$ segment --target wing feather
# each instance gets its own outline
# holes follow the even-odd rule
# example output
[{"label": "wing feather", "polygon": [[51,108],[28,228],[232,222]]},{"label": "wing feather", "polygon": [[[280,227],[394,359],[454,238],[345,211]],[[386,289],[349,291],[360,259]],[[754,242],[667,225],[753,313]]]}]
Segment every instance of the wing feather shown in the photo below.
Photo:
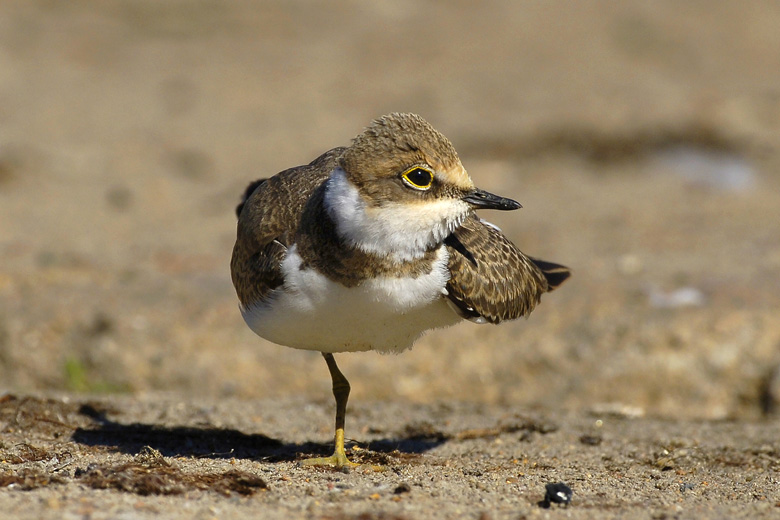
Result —
[{"label": "wing feather", "polygon": [[542,294],[554,289],[569,276],[569,270],[563,266],[530,258],[523,253],[494,226],[482,222],[476,215],[472,215],[444,242],[449,251],[449,266],[451,277],[447,286],[448,296],[464,317],[474,320],[495,323],[528,315],[540,301]]},{"label": "wing feather", "polygon": [[246,190],[242,201],[236,209],[238,216],[237,238],[231,262],[231,276],[242,306],[265,300],[273,290],[285,282],[280,265],[285,257],[289,243],[299,226],[304,207],[314,191],[326,180],[337,165],[337,161],[344,149],[336,148],[322,155],[309,164],[289,169],[267,179],[261,179],[250,184]]}]

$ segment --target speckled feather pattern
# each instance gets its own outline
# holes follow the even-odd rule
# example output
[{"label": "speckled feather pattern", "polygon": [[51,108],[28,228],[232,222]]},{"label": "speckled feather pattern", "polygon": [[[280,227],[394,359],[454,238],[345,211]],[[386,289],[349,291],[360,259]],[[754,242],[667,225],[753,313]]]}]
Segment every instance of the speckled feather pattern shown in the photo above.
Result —
[{"label": "speckled feather pattern", "polygon": [[[497,323],[528,315],[540,301],[542,294],[548,291],[548,283],[542,271],[495,227],[485,224],[474,215],[464,221],[452,235],[463,247],[457,249],[449,245],[449,268],[451,277],[447,286],[449,297],[467,318],[481,318],[490,323]],[[469,256],[464,255],[464,248]]]},{"label": "speckled feather pattern", "polygon": [[305,206],[316,189],[326,181],[331,171],[335,168],[344,148],[335,148],[325,153],[307,165],[288,169],[268,179],[257,187],[243,202],[238,221],[237,237],[231,262],[231,278],[242,306],[265,300],[272,291],[283,283],[281,263],[299,226]]}]

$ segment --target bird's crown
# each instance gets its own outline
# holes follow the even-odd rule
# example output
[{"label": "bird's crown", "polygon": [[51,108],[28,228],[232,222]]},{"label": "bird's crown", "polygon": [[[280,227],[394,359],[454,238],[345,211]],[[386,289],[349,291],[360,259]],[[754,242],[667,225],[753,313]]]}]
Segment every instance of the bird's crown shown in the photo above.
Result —
[{"label": "bird's crown", "polygon": [[420,116],[409,113],[392,113],[374,120],[362,133],[355,137],[340,159],[340,165],[349,179],[361,192],[364,196],[379,205],[389,201],[401,201],[430,200],[440,198],[458,198],[460,194],[474,188],[473,183],[462,165],[457,153],[451,142]]}]

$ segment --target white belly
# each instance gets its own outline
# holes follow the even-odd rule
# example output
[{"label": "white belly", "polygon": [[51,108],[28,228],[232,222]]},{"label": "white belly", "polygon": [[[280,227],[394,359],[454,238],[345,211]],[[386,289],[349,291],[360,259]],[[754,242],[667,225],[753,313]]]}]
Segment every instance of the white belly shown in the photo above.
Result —
[{"label": "white belly", "polygon": [[447,251],[442,247],[432,273],[414,278],[379,278],[365,281],[358,286],[349,288],[330,280],[313,270],[301,270],[296,248],[292,246],[283,264],[285,284],[276,291],[268,301],[242,310],[242,314],[249,327],[260,336],[275,343],[295,348],[335,353],[340,352],[375,350],[382,352],[400,352],[411,347],[415,340],[427,329],[453,325],[461,319],[451,308],[447,301],[444,288],[449,277],[447,269]]}]

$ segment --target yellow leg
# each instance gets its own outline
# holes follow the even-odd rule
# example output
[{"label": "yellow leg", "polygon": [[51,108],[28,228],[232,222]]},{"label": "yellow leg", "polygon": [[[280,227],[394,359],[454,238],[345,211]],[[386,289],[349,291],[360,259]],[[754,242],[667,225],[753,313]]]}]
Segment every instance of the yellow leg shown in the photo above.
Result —
[{"label": "yellow leg", "polygon": [[344,430],[345,424],[346,408],[350,390],[350,386],[348,381],[339,369],[332,354],[328,353],[323,353],[326,362],[331,375],[333,392],[336,402],[335,441],[335,447],[334,454],[329,457],[307,459],[301,462],[304,465],[320,465],[333,466],[338,468],[359,466],[357,464],[349,461],[346,455],[344,445],[345,437]]}]

